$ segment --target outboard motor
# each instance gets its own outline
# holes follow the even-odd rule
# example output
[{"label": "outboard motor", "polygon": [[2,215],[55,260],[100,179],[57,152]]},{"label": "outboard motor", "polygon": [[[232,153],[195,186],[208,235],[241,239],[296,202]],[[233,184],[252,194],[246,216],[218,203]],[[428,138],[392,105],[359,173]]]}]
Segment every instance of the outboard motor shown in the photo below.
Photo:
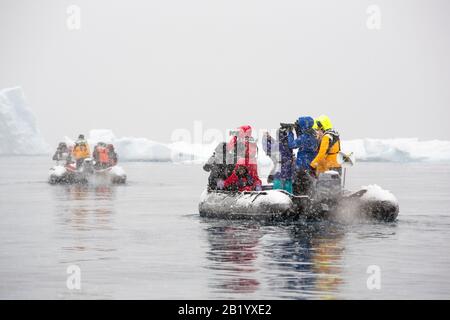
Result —
[{"label": "outboard motor", "polygon": [[94,173],[94,162],[92,158],[86,158],[85,160],[84,158],[82,169],[83,173],[87,174],[91,174]]},{"label": "outboard motor", "polygon": [[338,172],[330,170],[320,174],[316,182],[315,189],[315,198],[320,201],[327,200],[333,200],[339,197],[342,193],[341,178]]}]

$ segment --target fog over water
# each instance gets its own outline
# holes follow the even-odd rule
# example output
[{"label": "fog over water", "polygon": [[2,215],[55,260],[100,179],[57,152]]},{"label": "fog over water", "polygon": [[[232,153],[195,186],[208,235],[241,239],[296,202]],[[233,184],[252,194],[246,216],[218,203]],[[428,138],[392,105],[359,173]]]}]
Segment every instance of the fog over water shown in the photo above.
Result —
[{"label": "fog over water", "polygon": [[[205,128],[225,129],[248,123],[258,128],[275,128],[280,121],[292,121],[301,115],[328,114],[345,139],[411,137],[450,140],[450,132],[445,122],[449,118],[450,40],[449,2],[445,0],[389,0],[305,1],[171,0],[167,1],[79,0],[2,0],[0,4],[0,39],[3,47],[0,56],[0,88],[22,85],[39,122],[39,126],[48,142],[53,146],[64,134],[73,137],[94,128],[112,128],[118,136],[144,137],[168,143],[174,130],[180,128],[192,130],[194,120],[202,121]],[[69,5],[76,5],[80,10],[80,30],[68,30]],[[380,12],[380,29],[367,29],[369,5],[377,5]]]}]

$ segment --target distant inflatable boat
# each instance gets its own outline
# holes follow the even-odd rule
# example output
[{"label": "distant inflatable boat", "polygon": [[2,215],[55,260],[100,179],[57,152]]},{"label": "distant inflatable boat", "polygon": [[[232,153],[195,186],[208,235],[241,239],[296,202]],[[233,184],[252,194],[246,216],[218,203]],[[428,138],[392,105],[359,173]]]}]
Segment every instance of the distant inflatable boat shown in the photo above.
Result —
[{"label": "distant inflatable boat", "polygon": [[126,182],[127,176],[124,170],[119,166],[114,166],[106,168],[95,168],[92,160],[89,158],[84,161],[82,166],[78,170],[74,164],[68,164],[66,165],[58,164],[50,169],[48,180],[50,184],[57,184],[88,183],[92,181],[104,183],[123,184]]}]

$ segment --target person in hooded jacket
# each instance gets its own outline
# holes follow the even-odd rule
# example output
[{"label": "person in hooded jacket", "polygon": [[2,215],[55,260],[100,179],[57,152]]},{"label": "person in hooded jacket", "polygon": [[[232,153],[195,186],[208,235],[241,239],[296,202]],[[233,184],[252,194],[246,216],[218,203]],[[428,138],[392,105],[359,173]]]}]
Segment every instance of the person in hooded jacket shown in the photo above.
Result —
[{"label": "person in hooded jacket", "polygon": [[90,153],[89,146],[86,140],[85,139],[84,135],[80,134],[77,141],[76,140],[75,145],[72,151],[72,155],[74,159],[76,162],[76,167],[79,168],[85,159],[90,157]]},{"label": "person in hooded jacket", "polygon": [[315,169],[318,174],[331,170],[337,171],[340,175],[342,170],[341,165],[338,163],[337,158],[338,153],[341,151],[340,136],[338,132],[333,129],[332,123],[329,117],[325,115],[322,115],[315,120],[314,128],[317,132],[320,142],[320,146],[318,152],[316,156],[311,163],[311,167]]},{"label": "person in hooded jacket", "polygon": [[93,157],[95,161],[95,167],[98,168],[106,168],[110,166],[109,149],[108,151],[107,146],[104,142],[100,142],[94,147]]},{"label": "person in hooded jacket", "polygon": [[288,141],[288,130],[285,128],[279,128],[277,132],[278,139],[274,138],[267,132],[263,135],[262,144],[264,150],[268,156],[272,159],[274,166],[267,180],[269,183],[273,182],[273,189],[281,189],[293,194],[293,186],[292,182],[293,172],[293,152],[291,148],[289,148]]},{"label": "person in hooded jacket", "polygon": [[66,143],[64,142],[60,142],[54,155],[52,159],[56,161],[66,161],[66,163],[69,163],[70,161],[70,155],[71,153]]},{"label": "person in hooded jacket", "polygon": [[224,181],[224,188],[228,190],[241,192],[246,191],[260,191],[262,188],[262,183],[258,176],[257,172],[253,168],[252,166],[246,163],[245,159],[240,159],[237,164],[231,175]]},{"label": "person in hooded jacket", "polygon": [[109,159],[110,161],[110,166],[114,166],[117,165],[118,161],[118,156],[116,152],[113,144],[109,144],[105,147],[107,147]]},{"label": "person in hooded jacket", "polygon": [[224,142],[218,144],[213,154],[204,165],[203,168],[205,171],[210,172],[208,180],[208,189],[211,190],[222,189],[224,185],[224,181],[231,175],[235,166],[233,163],[232,155],[227,150],[227,144]]},{"label": "person in hooded jacket", "polygon": [[314,180],[312,169],[310,165],[317,153],[318,143],[316,134],[313,128],[314,124],[314,118],[307,116],[303,117],[300,117],[297,122],[297,137],[295,138],[292,131],[289,132],[288,137],[288,145],[290,149],[298,149],[297,154],[296,166],[293,187],[295,195],[305,195],[310,194],[312,185]]}]

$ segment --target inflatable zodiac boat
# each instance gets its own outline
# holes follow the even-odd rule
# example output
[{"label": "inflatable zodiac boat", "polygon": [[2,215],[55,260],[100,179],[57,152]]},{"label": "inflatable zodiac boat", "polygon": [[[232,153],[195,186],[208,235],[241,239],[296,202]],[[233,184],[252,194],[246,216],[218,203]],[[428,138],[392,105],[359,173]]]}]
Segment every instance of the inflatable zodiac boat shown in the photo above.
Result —
[{"label": "inflatable zodiac boat", "polygon": [[270,190],[272,186],[266,186],[263,191],[236,192],[226,191],[204,191],[200,199],[199,208],[200,216],[227,219],[249,219],[284,220],[304,218],[313,219],[331,218],[341,216],[351,216],[355,218],[373,219],[381,221],[393,221],[397,218],[399,211],[399,204],[394,195],[376,185],[362,187],[359,191],[353,192],[342,190],[339,174],[333,170],[321,175],[311,195],[295,196],[283,190]]},{"label": "inflatable zodiac boat", "polygon": [[86,158],[80,168],[76,168],[76,164],[59,164],[59,163],[50,169],[48,180],[50,184],[71,183],[87,183],[90,181],[97,181],[106,183],[121,184],[126,183],[127,176],[124,170],[118,166],[114,166],[106,168],[96,168],[92,159]]}]

